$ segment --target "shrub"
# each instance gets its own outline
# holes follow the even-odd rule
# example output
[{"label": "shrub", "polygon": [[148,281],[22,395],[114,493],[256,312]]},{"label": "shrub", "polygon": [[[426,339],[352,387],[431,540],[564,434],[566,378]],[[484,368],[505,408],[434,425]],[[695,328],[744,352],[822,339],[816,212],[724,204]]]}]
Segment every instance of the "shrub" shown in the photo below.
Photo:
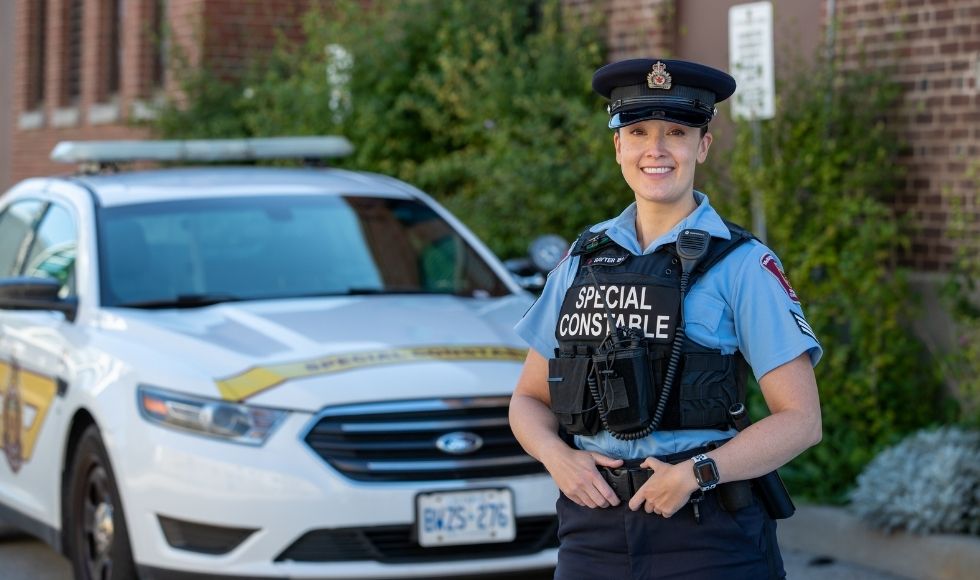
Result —
[{"label": "shrub", "polygon": [[879,454],[858,477],[856,489],[851,493],[852,509],[872,525],[887,531],[903,530],[919,533],[963,533],[980,535],[980,432],[951,428],[918,432]]}]

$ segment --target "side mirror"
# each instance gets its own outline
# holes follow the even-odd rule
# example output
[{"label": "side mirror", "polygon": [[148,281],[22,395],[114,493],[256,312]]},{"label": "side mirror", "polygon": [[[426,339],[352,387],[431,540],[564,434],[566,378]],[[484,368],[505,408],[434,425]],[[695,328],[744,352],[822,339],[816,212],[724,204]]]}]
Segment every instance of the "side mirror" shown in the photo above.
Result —
[{"label": "side mirror", "polygon": [[32,277],[16,277],[0,279],[0,309],[19,310],[50,310],[63,312],[67,320],[73,321],[77,313],[77,301],[73,299],[63,299],[59,297],[61,282],[51,279]]},{"label": "side mirror", "polygon": [[540,291],[544,286],[547,274],[557,266],[564,257],[569,248],[568,242],[558,235],[550,234],[537,237],[530,244],[527,257],[508,259],[504,263],[507,268],[521,287],[531,291]]}]

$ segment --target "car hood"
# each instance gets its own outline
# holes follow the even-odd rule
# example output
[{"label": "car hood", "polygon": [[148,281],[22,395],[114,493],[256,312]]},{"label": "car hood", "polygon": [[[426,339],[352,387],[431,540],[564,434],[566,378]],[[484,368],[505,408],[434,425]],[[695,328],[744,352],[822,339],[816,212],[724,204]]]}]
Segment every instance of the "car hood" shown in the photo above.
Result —
[{"label": "car hood", "polygon": [[127,357],[141,357],[131,363],[142,383],[203,396],[313,412],[329,405],[367,401],[450,396],[473,396],[510,393],[528,348],[512,329],[532,301],[528,296],[477,299],[438,295],[370,296],[226,303],[203,308],[166,310],[110,309],[101,322]]}]

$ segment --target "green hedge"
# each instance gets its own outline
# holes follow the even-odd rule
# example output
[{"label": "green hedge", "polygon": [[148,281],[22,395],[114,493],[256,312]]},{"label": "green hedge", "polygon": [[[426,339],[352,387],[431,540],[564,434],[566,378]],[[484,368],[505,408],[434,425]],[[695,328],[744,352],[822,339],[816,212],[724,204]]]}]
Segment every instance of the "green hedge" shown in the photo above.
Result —
[{"label": "green hedge", "polygon": [[[600,22],[580,22],[560,12],[558,0],[487,2],[405,0],[380,3],[381,12],[365,12],[357,2],[340,2],[334,12],[312,12],[305,21],[306,43],[284,46],[239,81],[218,81],[203,70],[183,74],[188,102],[170,107],[158,118],[157,128],[166,137],[241,136],[341,133],[353,140],[357,152],[340,165],[390,174],[416,184],[443,202],[504,257],[522,255],[532,237],[550,231],[572,239],[586,225],[615,215],[633,199],[615,163],[603,102],[590,92],[591,73],[604,62]],[[908,330],[907,286],[893,259],[905,240],[887,202],[897,183],[897,142],[880,116],[893,103],[897,92],[882,79],[863,75],[837,75],[835,91],[825,74],[808,70],[783,90],[779,118],[767,124],[759,151],[754,150],[749,127],[739,127],[732,151],[714,150],[708,164],[729,177],[704,188],[731,219],[749,226],[748,195],[756,187],[766,196],[770,244],[781,257],[827,353],[817,369],[824,415],[825,441],[786,468],[783,473],[796,494],[820,500],[841,500],[860,470],[878,450],[918,427],[939,421],[943,415],[936,367]],[[354,66],[345,67],[332,47],[343,46]],[[330,83],[346,73],[347,83]],[[756,152],[763,162],[753,169]]]}]

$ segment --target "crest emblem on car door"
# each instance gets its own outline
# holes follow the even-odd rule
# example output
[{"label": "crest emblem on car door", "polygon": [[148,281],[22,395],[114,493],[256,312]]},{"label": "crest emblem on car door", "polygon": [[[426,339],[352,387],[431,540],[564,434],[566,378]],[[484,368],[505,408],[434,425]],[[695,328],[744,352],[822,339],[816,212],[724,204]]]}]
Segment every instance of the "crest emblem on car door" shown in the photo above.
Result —
[{"label": "crest emblem on car door", "polygon": [[17,473],[23,465],[23,456],[21,439],[23,422],[23,415],[19,384],[19,369],[16,363],[10,365],[8,375],[8,382],[2,398],[2,441],[4,454],[13,473]]}]

